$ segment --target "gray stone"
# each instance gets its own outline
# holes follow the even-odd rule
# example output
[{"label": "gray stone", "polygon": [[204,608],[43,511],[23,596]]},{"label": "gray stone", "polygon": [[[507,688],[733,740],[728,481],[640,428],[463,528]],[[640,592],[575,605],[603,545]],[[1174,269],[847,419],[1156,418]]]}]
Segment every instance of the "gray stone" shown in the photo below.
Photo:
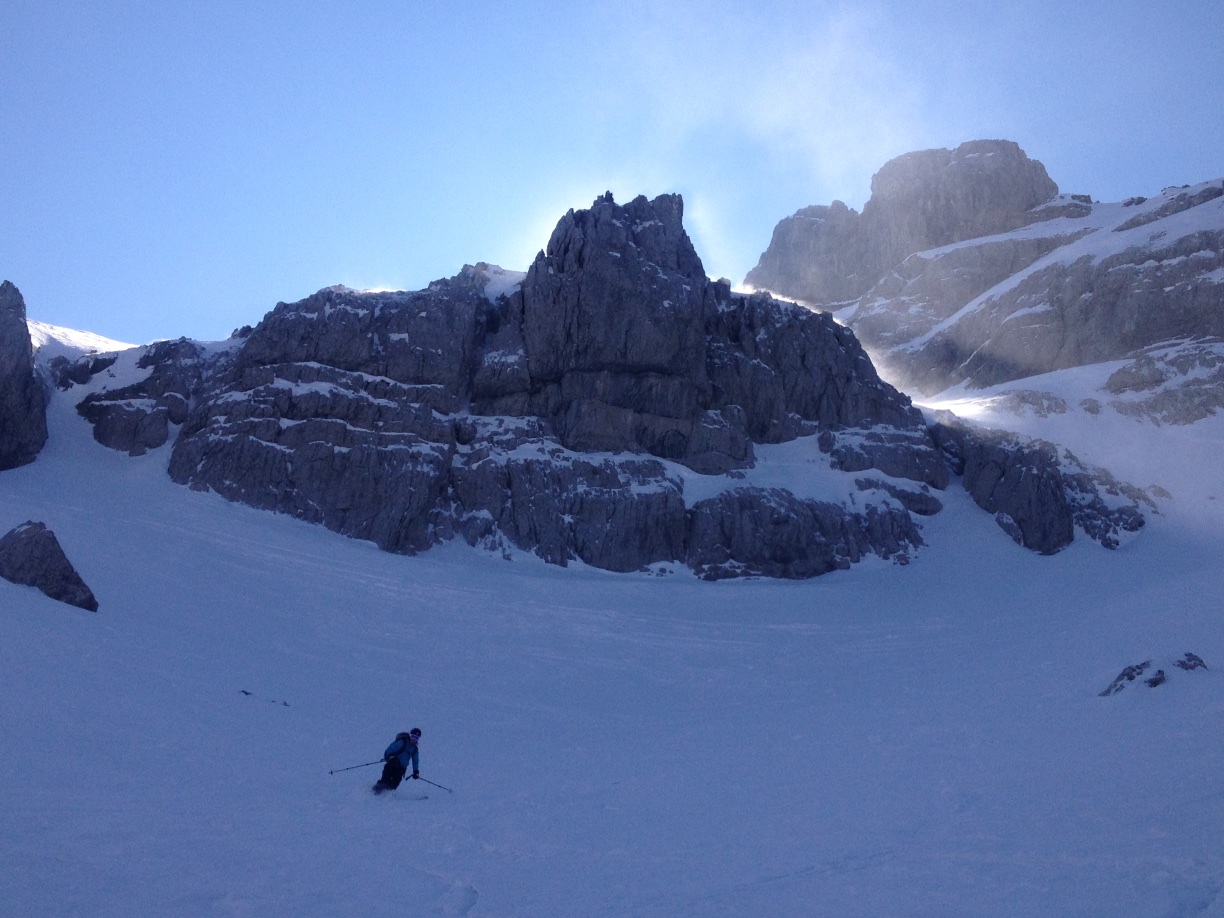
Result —
[{"label": "gray stone", "polygon": [[[1224,185],[1210,185],[1197,191],[1178,194],[1159,207],[1130,219],[1116,228],[1117,232],[1133,229],[1179,213],[1224,195]],[[1141,203],[1147,199],[1137,199],[1134,203]]]},{"label": "gray stone", "polygon": [[1224,337],[1224,284],[1205,279],[1224,268],[1224,232],[1203,230],[1169,241],[1134,248],[1100,260],[1086,256],[1070,263],[1058,262],[1028,274],[987,303],[909,351],[905,376],[921,392],[934,393],[958,382],[969,381],[976,386],[988,386],[1056,370],[1124,358],[1159,343],[1194,337]]},{"label": "gray stone", "polygon": [[1208,668],[1202,658],[1193,652],[1186,652],[1182,658],[1174,662],[1175,666],[1185,671],[1193,671],[1197,669],[1207,670]]},{"label": "gray stone", "polygon": [[943,510],[943,504],[926,489],[915,489],[900,487],[892,483],[870,478],[857,478],[854,484],[862,491],[880,490],[897,500],[908,512],[923,516],[931,516]]},{"label": "gray stone", "polygon": [[1016,229],[1035,219],[1029,213],[1055,196],[1058,190],[1040,163],[1028,158],[1016,144],[1008,141],[972,141],[951,150],[939,149],[906,154],[886,163],[872,179],[872,195],[860,215],[839,202],[827,207],[807,207],[779,224],[767,249],[745,283],[816,304],[840,303],[860,297],[908,255],[947,244]]},{"label": "gray stone", "polygon": [[1142,490],[1120,481],[1106,470],[1086,466],[1071,453],[1045,441],[1026,438],[1009,432],[972,427],[949,417],[931,429],[974,502],[995,516],[997,524],[1019,544],[1042,554],[1054,554],[1072,542],[1076,523],[1091,538],[1107,548],[1117,548],[1124,533],[1139,531],[1146,523],[1140,504],[1155,510],[1154,501]]},{"label": "gray stone", "polygon": [[[1102,229],[1089,227],[1070,232],[1064,222],[911,255],[855,303],[839,313],[895,381],[907,390],[931,395],[959,383],[982,388],[1070,367],[1131,357],[1148,348],[1188,339],[1224,337],[1224,233],[1218,229],[1218,205],[1204,206],[1224,194],[1217,183],[1164,200],[1114,229],[1131,231],[1126,248],[1101,242],[1105,255],[1060,256],[1058,250]],[[1176,397],[1178,402],[1205,401],[1201,387]],[[1192,215],[1168,219],[1193,207],[1203,207],[1200,219]],[[1177,405],[1162,409],[1177,414]]]},{"label": "gray stone", "polygon": [[[669,476],[665,459],[706,475],[733,475],[755,462],[754,445],[824,432],[859,431],[855,465],[943,487],[946,465],[911,400],[881,380],[852,333],[827,316],[761,295],[734,295],[726,282],[710,282],[684,230],[680,197],[638,198],[622,207],[606,195],[585,211],[568,212],[517,288],[489,296],[493,268],[480,264],[414,293],[367,293],[331,287],[295,304],[277,304],[226,363],[202,371],[186,400],[192,406],[173,449],[169,470],[173,480],[261,508],[294,515],[394,551],[415,552],[455,536],[496,551],[526,550],[558,565],[578,561],[614,571],[639,570],[656,563],[696,559],[704,572],[785,571],[784,576],[811,576],[872,551],[894,556],[919,543],[904,502],[931,507],[918,497],[861,512],[795,503],[797,518],[820,520],[820,545],[799,534],[796,560],[777,564],[796,528],[761,526],[763,497],[748,490],[735,507],[757,520],[734,529],[736,548],[719,561],[709,518],[723,503],[687,508],[679,478]],[[751,549],[752,532],[769,544]]]},{"label": "gray stone", "polygon": [[1147,349],[1110,376],[1104,388],[1117,396],[1110,404],[1119,413],[1148,419],[1160,424],[1187,425],[1214,415],[1224,407],[1224,340],[1209,337]]},{"label": "gray stone", "polygon": [[[169,437],[171,425],[180,425],[186,420],[191,398],[200,388],[208,366],[202,349],[196,342],[182,338],[145,346],[136,367],[151,371],[143,380],[124,387],[101,390],[88,395],[77,404],[77,412],[92,424],[95,439],[104,446],[138,456],[164,445]],[[60,385],[83,382],[115,362],[114,354],[83,358],[70,366],[60,368]]]},{"label": "gray stone", "polygon": [[84,385],[96,375],[114,365],[118,354],[88,354],[71,361],[66,356],[58,355],[49,360],[48,367],[57,390],[68,390],[74,385]]},{"label": "gray stone", "polygon": [[1106,689],[1098,694],[1102,697],[1107,697],[1117,694],[1146,671],[1151,665],[1151,661],[1147,660],[1140,663],[1126,666]]},{"label": "gray stone", "polygon": [[936,439],[954,461],[956,470],[963,478],[963,484],[977,505],[996,516],[996,521],[1018,544],[1042,554],[1054,554],[1070,544],[1074,536],[1074,521],[1056,456],[1048,444],[1028,443],[1004,432],[970,429],[962,424],[936,424],[934,430]]},{"label": "gray stone", "polygon": [[940,450],[936,448],[927,431],[907,430],[880,426],[866,429],[854,429],[826,430],[819,435],[818,442],[821,451],[830,455],[833,467],[841,471],[852,472],[876,469],[894,477],[920,482],[941,490],[948,486],[949,476],[946,459]]},{"label": "gray stone", "polygon": [[17,287],[7,280],[0,284],[0,470],[10,469],[33,462],[47,440],[46,409],[46,392],[34,369],[33,350],[26,319],[25,303]]},{"label": "gray stone", "polygon": [[54,533],[41,522],[27,521],[0,538],[0,576],[13,583],[35,587],[51,598],[95,613],[99,607],[95,596],[70,563]]},{"label": "gray stone", "polygon": [[907,552],[923,542],[907,511],[870,506],[864,513],[853,513],[841,505],[801,499],[782,489],[732,489],[699,503],[692,509],[687,563],[705,580],[739,576],[764,576],[794,579],[811,577],[848,567],[868,553],[907,561]]},{"label": "gray stone", "polygon": [[456,467],[452,485],[460,514],[458,527],[470,544],[496,547],[502,537],[517,548],[534,552],[547,561],[564,566],[573,559],[612,571],[634,571],[656,562],[682,559],[685,552],[687,516],[679,484],[665,477],[662,464],[654,460],[590,461],[560,450],[556,456],[496,456]]}]

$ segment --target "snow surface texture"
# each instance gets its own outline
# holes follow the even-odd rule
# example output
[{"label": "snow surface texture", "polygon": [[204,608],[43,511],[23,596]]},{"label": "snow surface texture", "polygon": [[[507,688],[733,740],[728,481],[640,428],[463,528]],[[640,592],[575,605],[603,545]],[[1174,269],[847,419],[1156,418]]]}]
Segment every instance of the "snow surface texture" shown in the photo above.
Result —
[{"label": "snow surface texture", "polygon": [[[1141,485],[1158,484],[1171,495],[1138,536],[1110,553],[1082,538],[1053,558],[1021,550],[956,486],[941,495],[948,509],[923,523],[928,548],[906,567],[869,559],[851,570],[805,582],[702,582],[683,570],[628,575],[550,566],[523,554],[510,561],[454,543],[417,557],[393,555],[313,526],[176,486],[167,477],[168,446],[134,459],[98,445],[62,393],[51,399],[49,444],[34,464],[0,474],[0,532],[33,517],[51,526],[104,607],[99,615],[75,611],[30,588],[0,582],[0,783],[0,914],[27,915],[837,916],[1224,915],[1224,765],[1223,474],[1224,416],[1164,428],[1110,410],[1039,415],[996,390],[952,406],[981,420],[1055,440]],[[371,795],[378,768],[328,771],[376,759],[398,730],[422,727],[421,774],[455,793],[408,782],[395,794]],[[1151,659],[1169,681],[1098,697],[1125,666]],[[1098,389],[1104,368],[1041,381],[1075,407]],[[1211,668],[1186,673],[1171,664],[1192,651]]]}]

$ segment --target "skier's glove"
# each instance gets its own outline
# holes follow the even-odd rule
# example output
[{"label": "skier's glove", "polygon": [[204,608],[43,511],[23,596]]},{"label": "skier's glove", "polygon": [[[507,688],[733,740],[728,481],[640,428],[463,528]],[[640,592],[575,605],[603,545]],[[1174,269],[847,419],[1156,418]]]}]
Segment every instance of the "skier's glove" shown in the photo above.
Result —
[{"label": "skier's glove", "polygon": [[419,779],[419,772],[415,771],[414,771],[412,775],[413,780],[414,779]]}]

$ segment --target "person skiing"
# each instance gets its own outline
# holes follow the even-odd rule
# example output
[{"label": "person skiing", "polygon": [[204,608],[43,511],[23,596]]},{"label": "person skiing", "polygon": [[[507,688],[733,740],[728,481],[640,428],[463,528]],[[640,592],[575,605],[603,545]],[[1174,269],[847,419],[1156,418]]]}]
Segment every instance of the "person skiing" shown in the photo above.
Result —
[{"label": "person skiing", "polygon": [[375,793],[397,789],[407,772],[410,762],[412,769],[411,778],[419,780],[419,758],[418,745],[422,730],[415,727],[410,732],[400,732],[386,750],[383,757],[385,763],[381,777],[373,787]]}]

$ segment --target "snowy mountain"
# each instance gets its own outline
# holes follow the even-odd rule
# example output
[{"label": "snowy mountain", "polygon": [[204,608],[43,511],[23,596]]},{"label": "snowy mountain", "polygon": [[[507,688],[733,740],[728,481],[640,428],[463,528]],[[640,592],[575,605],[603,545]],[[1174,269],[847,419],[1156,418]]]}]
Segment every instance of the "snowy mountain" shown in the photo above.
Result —
[{"label": "snowy mountain", "polygon": [[[916,404],[878,378],[849,332],[822,316],[764,295],[741,296],[705,278],[668,199],[654,224],[607,200],[565,218],[532,274],[479,265],[411,294],[325,289],[223,342],[170,341],[132,348],[28,321],[25,343],[47,381],[46,442],[34,459],[0,473],[0,533],[44,523],[98,602],[95,614],[0,578],[1,913],[118,915],[821,916],[1223,915],[1224,625],[1224,418],[1211,403],[1216,345],[1209,339],[1154,341],[1131,353],[990,384],[969,378]],[[675,559],[618,566],[605,559],[705,527],[727,573],[807,575],[834,543],[808,515],[830,505],[843,521],[885,510],[922,541],[902,551],[862,550],[828,577],[707,579],[711,566]],[[354,469],[386,470],[391,484],[433,455],[446,457],[446,500],[432,503],[421,526],[383,531],[425,535],[427,552],[379,551],[377,502],[344,490]],[[390,794],[370,794],[384,747],[409,726],[422,728],[421,778]],[[662,496],[686,528],[659,532],[650,513],[638,520],[647,542],[626,541],[625,509]],[[1061,220],[1101,221],[1100,238],[1119,240],[1101,205],[1065,200],[1091,212],[1004,230],[1048,243]],[[1117,209],[1129,219],[1188,220],[1212,200],[1170,214],[1181,191]],[[794,386],[792,366],[819,366],[830,392]],[[977,237],[940,246],[944,254],[973,251]],[[842,552],[861,539],[842,522]]]},{"label": "snowy mountain", "polygon": [[880,379],[855,337],[826,314],[709,280],[682,224],[683,204],[677,195],[619,205],[608,195],[560,220],[547,249],[523,275],[480,263],[416,292],[362,292],[336,286],[275,310],[225,343],[167,341],[118,353],[44,359],[45,373],[93,426],[97,441],[135,457],[172,441],[169,475],[175,482],[319,524],[394,552],[415,553],[455,539],[507,556],[526,550],[562,567],[573,560],[620,572],[685,566],[710,579],[760,575],[800,579],[843,569],[871,554],[905,564],[924,544],[922,520],[942,510],[950,459],[957,479],[1015,542],[1042,553],[1060,551],[1080,532],[1112,549],[1156,507],[1153,495],[1050,445],[981,435],[960,424],[928,423],[905,395]]},{"label": "snowy mountain", "polygon": [[[907,392],[931,397],[959,383],[975,389],[1075,367],[1120,360],[1132,362],[1105,385],[1105,397],[1132,412],[1144,412],[1167,422],[1191,422],[1224,406],[1224,378],[1220,370],[1224,337],[1224,180],[1218,179],[1112,204],[1095,203],[1086,195],[1061,195],[1042,167],[1009,142],[979,141],[955,149],[909,154],[885,165],[873,181],[873,196],[860,215],[841,206],[807,208],[781,222],[748,283],[833,310],[852,329],[887,376]],[[847,263],[853,265],[852,284],[833,285]]]},{"label": "snowy mountain", "polygon": [[[35,462],[0,474],[0,531],[32,518],[47,523],[100,601],[98,613],[82,612],[0,579],[0,782],[0,912],[17,915],[393,915],[529,916],[1224,915],[1224,860],[1217,841],[1224,812],[1222,557],[1221,417],[1169,426],[1115,412],[1040,414],[989,389],[951,407],[1068,443],[1081,456],[1170,493],[1140,532],[1111,553],[1081,539],[1052,557],[1021,550],[958,488],[940,494],[946,509],[924,521],[925,548],[906,566],[869,558],[847,571],[807,581],[744,580],[707,583],[692,575],[614,574],[574,563],[564,570],[521,552],[510,562],[455,541],[411,558],[170,481],[170,442],[135,457],[100,445],[63,391],[50,399],[48,444]],[[392,796],[368,793],[378,767],[328,772],[377,759],[397,730],[422,727],[422,776],[454,791],[409,782]],[[1078,407],[1104,377],[1069,370],[1041,380],[1042,388]],[[1168,679],[1099,697],[1124,667],[1148,661]],[[1186,672],[1174,665],[1189,650],[1210,668]]]}]

